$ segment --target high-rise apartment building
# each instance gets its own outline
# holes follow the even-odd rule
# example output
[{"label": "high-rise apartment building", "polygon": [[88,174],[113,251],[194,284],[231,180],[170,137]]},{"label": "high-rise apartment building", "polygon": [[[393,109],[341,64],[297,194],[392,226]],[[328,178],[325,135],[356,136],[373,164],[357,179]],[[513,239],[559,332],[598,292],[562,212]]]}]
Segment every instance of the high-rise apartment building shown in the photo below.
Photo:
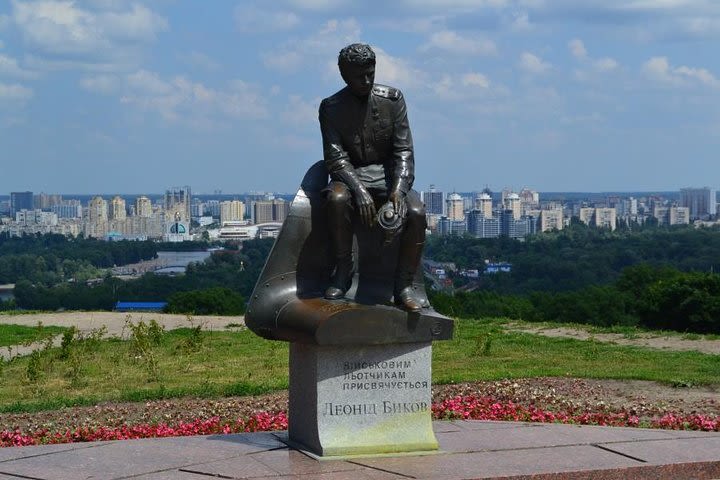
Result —
[{"label": "high-rise apartment building", "polygon": [[522,215],[527,215],[529,211],[538,209],[540,205],[540,200],[539,193],[535,191],[525,188],[523,188],[518,195],[520,199],[521,209]]},{"label": "high-rise apartment building", "polygon": [[600,228],[609,228],[611,231],[616,229],[616,208],[595,208],[595,225]]},{"label": "high-rise apartment building", "polygon": [[108,232],[109,227],[108,216],[108,202],[98,195],[90,200],[88,207],[87,220],[84,224],[84,233],[86,237],[103,238]]},{"label": "high-rise apartment building", "polygon": [[540,210],[540,232],[546,232],[552,230],[562,230],[564,225],[563,218],[563,212],[562,208],[556,208],[552,209]]},{"label": "high-rise apartment building", "polygon": [[519,220],[522,215],[522,209],[521,200],[519,195],[511,192],[504,196],[503,203],[503,209],[512,211],[513,217],[515,220]]},{"label": "high-rise apartment building", "polygon": [[537,233],[537,220],[533,217],[524,217],[517,219],[515,217],[515,212],[510,209],[506,209],[501,212],[499,220],[500,228],[500,235],[512,238],[522,238]]},{"label": "high-rise apartment building", "polygon": [[579,220],[589,226],[592,222],[595,211],[595,207],[580,207],[579,210]]},{"label": "high-rise apartment building", "polygon": [[33,204],[34,202],[34,208],[42,210],[50,210],[53,205],[59,205],[62,201],[62,196],[58,194],[48,194],[41,192],[40,194],[34,195]]},{"label": "high-rise apartment building", "polygon": [[667,206],[655,205],[652,211],[652,216],[657,219],[659,225],[681,225],[690,223],[690,211],[688,207]]},{"label": "high-rise apartment building", "polygon": [[599,228],[608,228],[611,230],[616,230],[617,220],[616,209],[607,207],[596,208],[592,207],[580,207],[579,217],[582,222],[589,225],[593,225]]},{"label": "high-rise apartment building", "polygon": [[486,216],[484,211],[478,209],[468,212],[467,223],[467,232],[477,238],[494,238],[500,236],[500,222],[498,218],[490,216]]},{"label": "high-rise apartment building", "polygon": [[127,216],[126,207],[126,203],[124,199],[120,196],[116,196],[110,201],[109,216],[109,220],[119,220],[117,221],[125,220]]},{"label": "high-rise apartment building", "polygon": [[88,220],[90,223],[107,222],[108,220],[108,202],[99,196],[95,196],[90,202],[88,208]]},{"label": "high-rise apartment building", "polygon": [[442,216],[438,223],[438,231],[441,236],[456,235],[464,235],[467,231],[467,224],[464,219],[462,220],[454,220],[446,216]]},{"label": "high-rise apartment building", "polygon": [[444,195],[443,192],[436,190],[435,185],[430,185],[429,191],[423,193],[423,199],[427,214],[444,215],[444,208],[443,199]]},{"label": "high-rise apartment building", "polygon": [[698,219],[705,219],[717,215],[717,199],[715,189],[707,187],[701,188],[682,188],[680,191],[680,207],[689,207],[690,216],[691,220]]},{"label": "high-rise apartment building", "polygon": [[274,199],[272,209],[273,221],[278,222],[284,222],[288,214],[289,210],[289,204],[286,200],[282,199]]},{"label": "high-rise apartment building", "polygon": [[447,197],[446,204],[447,214],[447,218],[453,221],[462,221],[465,219],[464,210],[464,204],[463,199],[461,196],[454,192]]},{"label": "high-rise apartment building", "polygon": [[234,200],[230,201],[224,201],[220,203],[220,219],[221,225],[225,224],[226,222],[243,220],[245,215],[245,206],[243,202],[238,200]]},{"label": "high-rise apartment building", "polygon": [[690,223],[690,212],[688,207],[678,207],[674,206],[669,209],[668,214],[668,223],[671,225],[681,225]]},{"label": "high-rise apartment building", "polygon": [[49,212],[45,212],[39,209],[33,210],[23,210],[16,212],[15,223],[25,226],[33,225],[56,226],[58,223],[58,217],[55,213]]},{"label": "high-rise apartment building", "polygon": [[254,224],[268,223],[273,221],[273,200],[258,200],[253,203],[253,217],[252,219]]},{"label": "high-rise apartment building", "polygon": [[152,203],[150,199],[146,196],[140,196],[135,199],[135,216],[142,217],[148,217],[152,216]]},{"label": "high-rise apartment building", "polygon": [[82,218],[82,206],[80,200],[68,200],[60,203],[60,204],[51,206],[50,208],[51,212],[55,213],[58,217],[62,219],[73,218]]},{"label": "high-rise apartment building", "polygon": [[477,195],[474,200],[474,210],[478,211],[486,218],[492,218],[492,200],[491,196],[484,192]]},{"label": "high-rise apartment building", "polygon": [[172,187],[166,190],[164,197],[164,208],[169,218],[174,218],[177,213],[180,221],[190,222],[191,214],[190,208],[191,204],[191,190],[189,186],[184,186],[182,187]]},{"label": "high-rise apartment building", "polygon": [[10,214],[14,217],[16,212],[23,210],[33,210],[34,206],[33,192],[29,191],[23,192],[11,192],[10,197]]},{"label": "high-rise apartment building", "polygon": [[220,202],[217,200],[208,200],[205,204],[205,210],[204,214],[209,215],[215,218],[219,218],[221,215]]}]

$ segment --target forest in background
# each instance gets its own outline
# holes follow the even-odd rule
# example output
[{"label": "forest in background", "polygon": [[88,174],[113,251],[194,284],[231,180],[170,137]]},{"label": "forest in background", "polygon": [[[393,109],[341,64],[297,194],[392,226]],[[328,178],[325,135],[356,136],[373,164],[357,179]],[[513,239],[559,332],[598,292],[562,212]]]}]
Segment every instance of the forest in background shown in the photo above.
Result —
[{"label": "forest in background", "polygon": [[[646,228],[639,231],[611,231],[575,224],[564,230],[530,237],[522,241],[507,238],[481,239],[466,237],[429,237],[425,253],[426,257],[439,262],[454,262],[458,268],[451,276],[452,289],[430,292],[433,307],[448,315],[469,318],[496,316],[528,320],[586,323],[597,325],[633,325],[683,331],[720,333],[720,274],[720,230],[703,228]],[[93,240],[64,240],[43,236],[0,243],[0,263],[14,265],[15,296],[15,302],[0,302],[0,309],[21,308],[31,310],[109,310],[118,301],[169,301],[168,312],[203,314],[241,314],[273,244],[273,239],[245,241],[240,249],[215,252],[206,262],[190,264],[185,275],[169,277],[149,273],[135,280],[125,281],[106,275],[92,286],[80,281],[59,281],[70,275],[63,262],[79,262],[87,271],[155,255],[164,246],[147,242],[101,242]],[[512,267],[509,273],[483,274],[487,261],[510,263]],[[462,269],[479,269],[479,278],[473,279],[458,275]],[[32,266],[25,275],[19,257]],[[195,249],[208,247],[200,242],[188,247]],[[86,259],[82,255],[83,248],[89,253]],[[23,240],[28,248],[19,247]]]}]

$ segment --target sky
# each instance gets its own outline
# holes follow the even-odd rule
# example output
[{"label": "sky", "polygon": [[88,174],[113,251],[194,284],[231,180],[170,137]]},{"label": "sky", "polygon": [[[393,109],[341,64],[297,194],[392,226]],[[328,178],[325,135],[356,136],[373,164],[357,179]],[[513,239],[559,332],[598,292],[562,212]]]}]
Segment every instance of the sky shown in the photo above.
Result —
[{"label": "sky", "polygon": [[190,185],[196,193],[265,191],[294,192],[308,167],[323,157],[316,111],[321,100],[344,86],[336,67],[338,50],[352,42],[370,43],[378,55],[376,81],[403,90],[415,143],[416,190],[426,190],[431,183],[445,192],[526,187],[541,191],[667,191],[689,186],[717,187],[720,182],[720,55],[720,2],[713,0],[399,0],[392,1],[310,0],[239,1],[219,0],[0,0],[0,193],[28,190],[51,193],[156,193],[174,185]]}]

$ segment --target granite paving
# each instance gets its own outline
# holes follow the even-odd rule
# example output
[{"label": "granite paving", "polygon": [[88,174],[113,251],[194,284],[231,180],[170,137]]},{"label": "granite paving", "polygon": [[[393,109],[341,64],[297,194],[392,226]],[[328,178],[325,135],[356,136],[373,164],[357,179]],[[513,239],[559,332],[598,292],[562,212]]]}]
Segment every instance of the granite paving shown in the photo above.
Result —
[{"label": "granite paving", "polygon": [[451,421],[432,424],[441,448],[437,454],[417,456],[351,457],[318,461],[282,443],[283,434],[273,432],[105,442],[0,449],[0,479],[60,480],[105,479],[109,480],[132,479],[155,480],[265,479],[270,480],[302,479],[341,480],[439,479],[444,480],[477,479],[520,480],[720,479],[720,432],[695,432],[573,425],[470,421]]}]

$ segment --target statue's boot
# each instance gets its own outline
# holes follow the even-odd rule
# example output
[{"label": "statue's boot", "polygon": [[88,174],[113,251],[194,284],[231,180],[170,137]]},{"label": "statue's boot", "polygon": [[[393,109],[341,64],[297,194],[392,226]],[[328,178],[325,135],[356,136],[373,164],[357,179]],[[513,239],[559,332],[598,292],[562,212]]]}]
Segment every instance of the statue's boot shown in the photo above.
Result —
[{"label": "statue's boot", "polygon": [[353,233],[351,225],[340,225],[339,228],[331,229],[331,239],[333,249],[336,254],[336,265],[335,270],[331,278],[330,285],[325,292],[325,298],[330,299],[342,299],[351,286],[354,272],[353,270],[352,249]]},{"label": "statue's boot", "polygon": [[419,312],[423,306],[422,301],[416,297],[413,282],[416,270],[421,258],[424,242],[422,243],[413,243],[401,245],[395,279],[394,298],[397,305],[410,312]]},{"label": "statue's boot", "polygon": [[338,259],[335,271],[331,279],[330,285],[325,292],[325,298],[333,300],[344,298],[352,283],[353,273],[353,267],[352,256],[345,257],[347,258]]}]

